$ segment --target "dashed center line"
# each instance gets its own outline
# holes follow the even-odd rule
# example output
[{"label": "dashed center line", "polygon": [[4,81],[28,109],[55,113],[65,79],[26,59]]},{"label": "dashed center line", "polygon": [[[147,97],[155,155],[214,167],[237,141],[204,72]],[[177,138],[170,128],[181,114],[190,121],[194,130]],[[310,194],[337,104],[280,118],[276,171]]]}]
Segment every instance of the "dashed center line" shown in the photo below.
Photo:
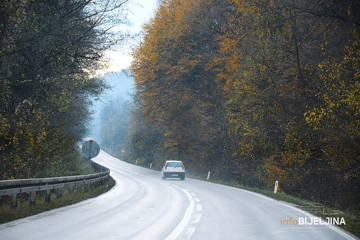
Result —
[{"label": "dashed center line", "polygon": [[202,215],[203,214],[195,214],[193,219],[192,222],[195,223],[199,223],[201,219]]},{"label": "dashed center line", "polygon": [[[187,196],[190,202],[190,204],[187,209],[186,208],[185,214],[181,221],[177,226],[166,239],[167,240],[177,239],[177,235],[178,237],[183,231],[190,220],[194,209],[195,208],[195,204],[193,199],[191,195],[185,189],[181,189]],[[191,234],[188,234],[189,230],[188,228],[185,233],[189,237],[184,239],[189,239],[195,230],[194,228],[191,232]],[[184,234],[180,236],[184,236]],[[182,239],[184,238],[180,238],[178,239]]]},{"label": "dashed center line", "polygon": [[[200,200],[196,195],[195,193],[188,189],[182,189],[188,196],[191,203],[192,200],[193,207],[193,211],[195,208],[195,211],[202,211],[202,204],[198,203],[200,202]],[[189,227],[184,230],[180,236],[178,236],[177,240],[190,240],[191,237],[195,231],[195,227],[190,227],[191,225]],[[194,224],[196,224],[200,222],[201,220],[202,214],[198,212],[195,212],[192,217],[191,223]],[[166,239],[171,239],[170,236]],[[175,235],[175,236],[177,235],[173,234],[171,235]]]},{"label": "dashed center line", "polygon": [[195,228],[187,228],[183,235],[179,238],[177,239],[180,240],[189,240],[194,232],[195,230]]}]

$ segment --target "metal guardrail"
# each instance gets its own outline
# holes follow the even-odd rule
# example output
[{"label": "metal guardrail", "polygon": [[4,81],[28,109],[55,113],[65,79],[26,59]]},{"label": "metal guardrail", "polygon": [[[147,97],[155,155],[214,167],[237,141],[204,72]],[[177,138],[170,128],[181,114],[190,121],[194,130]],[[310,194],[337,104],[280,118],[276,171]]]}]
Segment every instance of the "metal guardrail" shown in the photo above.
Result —
[{"label": "metal guardrail", "polygon": [[86,184],[90,184],[96,182],[101,181],[108,177],[109,171],[100,173],[87,175],[74,176],[51,178],[40,178],[28,179],[10,180],[6,180],[0,181],[0,196],[19,193],[48,190],[74,186],[78,186]]},{"label": "metal guardrail", "polygon": [[89,187],[94,184],[104,182],[109,176],[110,170],[96,163],[92,162],[93,167],[98,170],[105,171],[98,173],[86,175],[71,176],[48,178],[19,179],[13,180],[0,180],[0,196],[11,195],[10,208],[16,208],[17,204],[17,194],[25,193],[29,193],[30,199],[30,205],[35,204],[36,202],[36,192],[41,191],[45,191],[45,201],[50,202],[50,196],[51,190],[57,190],[57,197],[62,197],[62,188],[68,187],[72,190],[73,187],[77,186],[88,185]]}]

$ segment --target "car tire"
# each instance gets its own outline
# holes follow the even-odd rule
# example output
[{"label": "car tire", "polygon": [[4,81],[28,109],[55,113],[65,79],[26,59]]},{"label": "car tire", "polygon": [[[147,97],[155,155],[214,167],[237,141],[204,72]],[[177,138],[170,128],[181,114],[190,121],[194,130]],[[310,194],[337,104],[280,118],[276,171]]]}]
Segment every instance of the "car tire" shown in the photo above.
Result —
[{"label": "car tire", "polygon": [[180,179],[183,181],[185,180],[185,174],[183,174]]}]

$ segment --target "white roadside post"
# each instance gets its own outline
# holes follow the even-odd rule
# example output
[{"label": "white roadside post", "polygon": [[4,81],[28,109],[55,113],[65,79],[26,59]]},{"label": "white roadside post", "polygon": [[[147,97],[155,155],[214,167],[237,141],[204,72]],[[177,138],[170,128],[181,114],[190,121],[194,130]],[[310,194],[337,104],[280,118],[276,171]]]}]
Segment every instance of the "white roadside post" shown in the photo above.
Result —
[{"label": "white roadside post", "polygon": [[209,180],[210,176],[210,171],[209,171],[207,176],[207,180]]},{"label": "white roadside post", "polygon": [[274,194],[278,193],[277,192],[278,186],[278,180],[276,180],[275,183],[274,190]]}]

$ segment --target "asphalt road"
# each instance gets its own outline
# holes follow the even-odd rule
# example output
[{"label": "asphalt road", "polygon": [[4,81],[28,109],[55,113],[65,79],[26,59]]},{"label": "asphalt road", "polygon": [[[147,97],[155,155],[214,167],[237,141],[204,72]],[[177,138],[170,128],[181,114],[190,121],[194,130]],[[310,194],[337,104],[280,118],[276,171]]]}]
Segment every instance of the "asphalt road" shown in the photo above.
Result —
[{"label": "asphalt road", "polygon": [[[276,239],[302,239],[358,239],[334,225],[323,225],[318,222],[310,224],[311,217],[308,213],[301,211],[289,204],[271,199],[262,195],[243,190],[188,178],[184,181],[173,179],[161,180],[160,172],[129,164],[114,158],[104,152],[100,152],[99,156],[93,160],[111,169],[111,175],[117,182],[116,186],[106,193],[96,198],[76,204],[5,224],[0,225],[0,239],[14,240],[19,239],[53,240],[62,239],[112,239],[177,240],[184,239],[199,240]],[[300,225],[300,219],[307,220],[308,225]]]}]

